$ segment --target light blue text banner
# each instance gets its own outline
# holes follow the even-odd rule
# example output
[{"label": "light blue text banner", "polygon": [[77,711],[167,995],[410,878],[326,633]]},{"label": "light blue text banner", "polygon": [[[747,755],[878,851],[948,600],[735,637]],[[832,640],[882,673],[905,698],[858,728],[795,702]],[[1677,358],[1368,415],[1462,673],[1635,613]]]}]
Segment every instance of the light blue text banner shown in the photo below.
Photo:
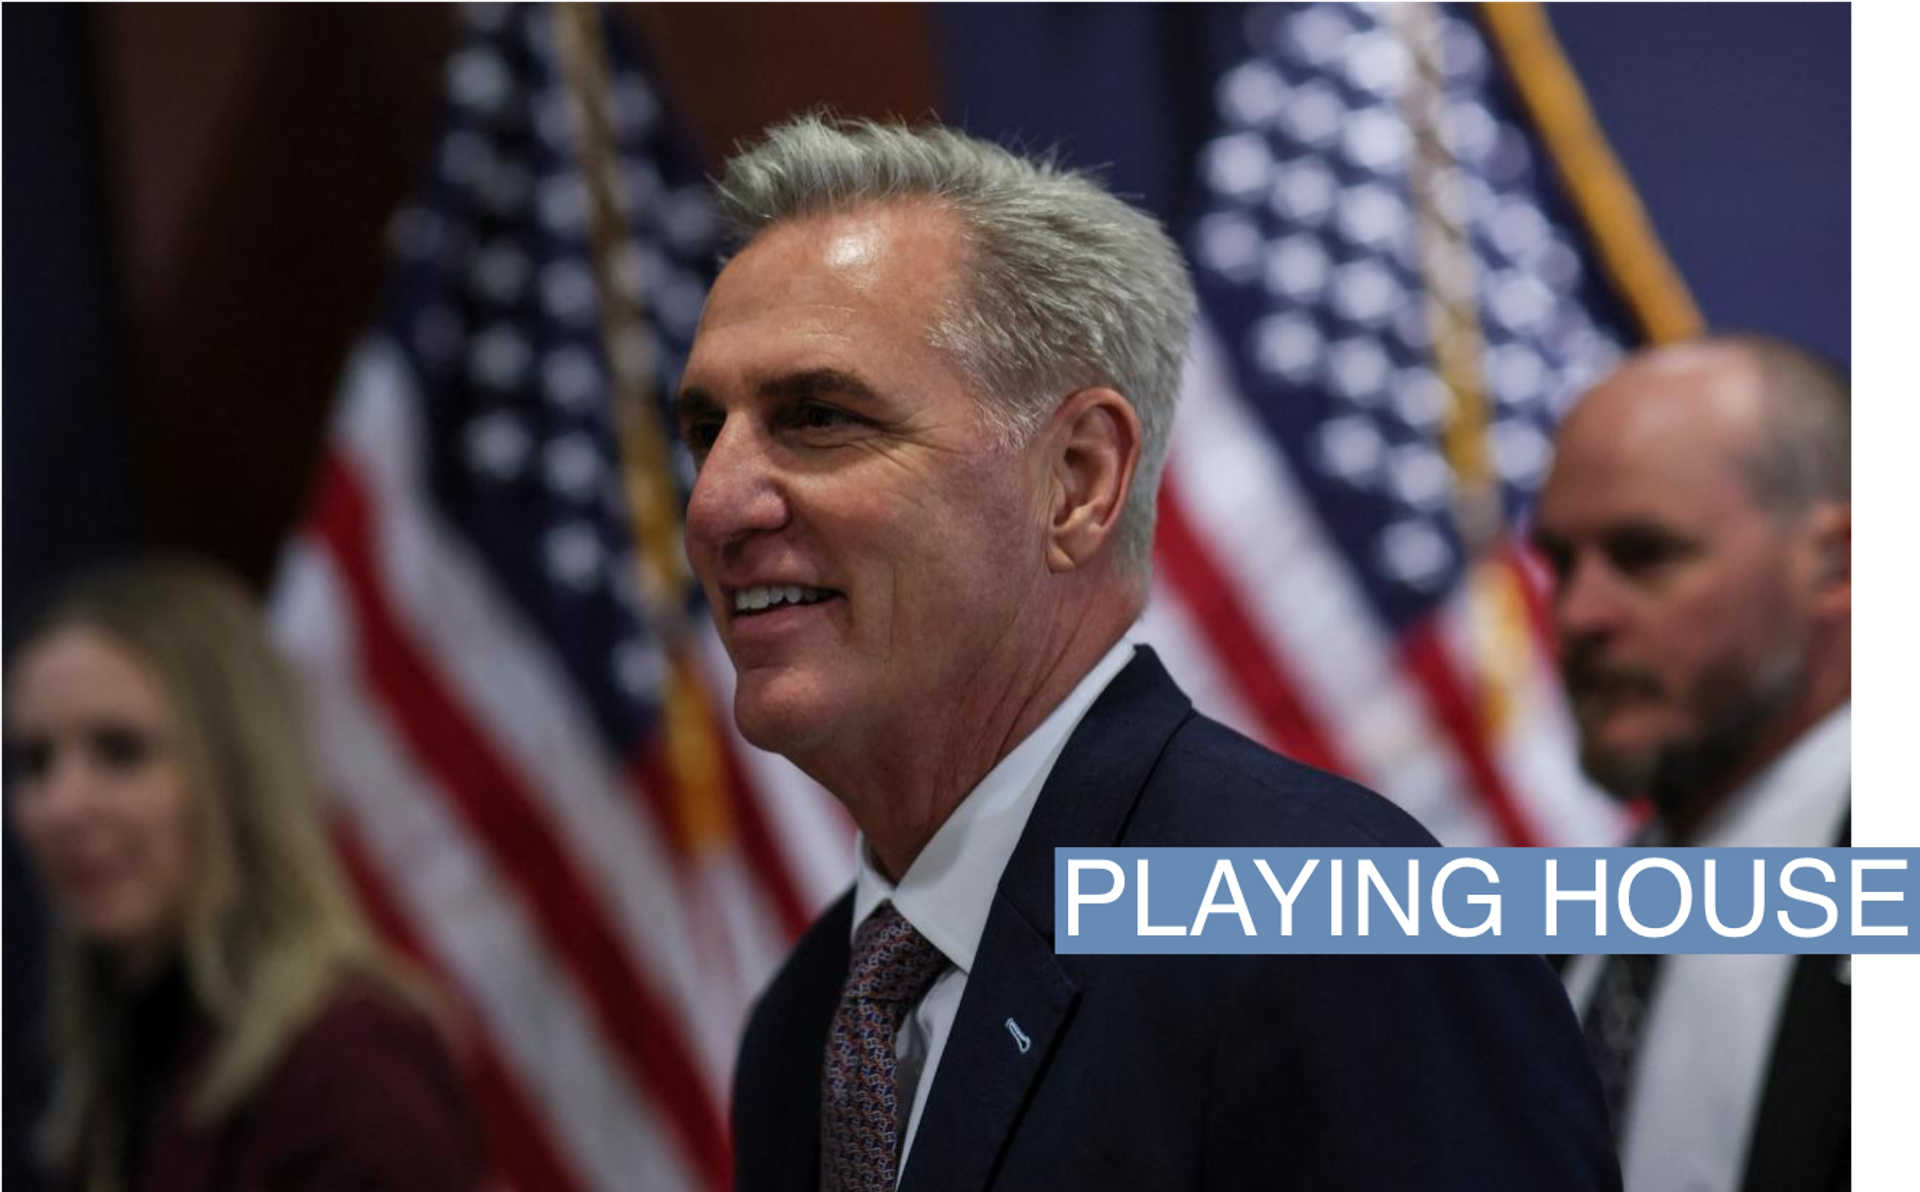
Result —
[{"label": "light blue text banner", "polygon": [[1056,849],[1055,945],[1062,954],[1399,953],[1516,954],[1654,953],[1829,954],[1920,952],[1920,848],[1623,848]]}]

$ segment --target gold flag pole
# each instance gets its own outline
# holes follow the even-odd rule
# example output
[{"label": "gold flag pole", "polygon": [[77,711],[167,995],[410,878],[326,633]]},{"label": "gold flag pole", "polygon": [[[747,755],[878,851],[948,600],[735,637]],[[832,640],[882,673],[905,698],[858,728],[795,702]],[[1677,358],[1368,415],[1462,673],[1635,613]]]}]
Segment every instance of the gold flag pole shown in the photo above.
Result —
[{"label": "gold flag pole", "polygon": [[680,843],[695,849],[730,836],[724,769],[711,700],[693,662],[693,623],[687,612],[692,581],[684,554],[678,498],[656,384],[658,372],[646,324],[638,254],[619,168],[600,5],[570,1],[556,5],[556,41],[567,86],[581,172],[587,190],[592,270],[597,290],[623,484],[634,525],[642,602],[650,624],[664,641],[667,661],[663,698],[666,743]]},{"label": "gold flag pole", "polygon": [[1454,515],[1464,552],[1468,586],[1467,627],[1479,675],[1476,694],[1480,722],[1492,742],[1504,736],[1517,715],[1533,652],[1520,579],[1496,552],[1505,528],[1498,477],[1489,451],[1493,418],[1482,363],[1486,337],[1479,316],[1480,279],[1469,239],[1464,181],[1450,143],[1445,75],[1441,60],[1441,20],[1435,4],[1394,5],[1387,20],[1408,52],[1412,78],[1402,102],[1412,138],[1409,178],[1437,374],[1450,399],[1440,444],[1456,480]]}]

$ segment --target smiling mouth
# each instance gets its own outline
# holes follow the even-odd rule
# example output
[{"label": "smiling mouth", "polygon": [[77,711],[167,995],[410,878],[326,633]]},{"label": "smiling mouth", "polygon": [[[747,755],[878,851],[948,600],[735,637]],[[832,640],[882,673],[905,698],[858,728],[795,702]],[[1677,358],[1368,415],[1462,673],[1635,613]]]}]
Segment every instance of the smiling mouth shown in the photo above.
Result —
[{"label": "smiling mouth", "polygon": [[831,589],[810,587],[799,585],[774,585],[742,588],[734,592],[732,602],[733,611],[736,617],[759,615],[780,609],[816,604],[842,595]]}]

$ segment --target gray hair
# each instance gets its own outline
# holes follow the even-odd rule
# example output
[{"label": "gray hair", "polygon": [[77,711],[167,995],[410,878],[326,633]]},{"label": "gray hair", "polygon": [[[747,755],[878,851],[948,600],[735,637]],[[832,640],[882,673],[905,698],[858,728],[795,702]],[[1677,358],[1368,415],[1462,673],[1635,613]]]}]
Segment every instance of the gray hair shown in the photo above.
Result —
[{"label": "gray hair", "polygon": [[1142,455],[1116,532],[1122,568],[1142,578],[1149,572],[1157,490],[1164,466],[1195,303],[1191,278],[1178,248],[1155,219],[1115,197],[1090,175],[1063,167],[1050,155],[1032,159],[953,130],[805,115],[772,128],[762,141],[731,158],[718,188],[724,213],[741,243],[779,222],[812,214],[913,199],[929,199],[958,216],[971,254],[961,292],[929,330],[929,338],[989,400],[986,411],[1011,445],[1027,443],[1069,393],[1090,386],[1111,387],[1129,400],[1142,426]]}]

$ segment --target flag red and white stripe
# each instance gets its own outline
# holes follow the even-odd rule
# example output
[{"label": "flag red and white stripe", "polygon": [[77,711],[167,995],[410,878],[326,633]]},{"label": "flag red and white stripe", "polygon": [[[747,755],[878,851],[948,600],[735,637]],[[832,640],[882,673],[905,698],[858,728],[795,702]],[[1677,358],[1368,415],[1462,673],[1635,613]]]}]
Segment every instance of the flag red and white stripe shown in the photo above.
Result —
[{"label": "flag red and white stripe", "polygon": [[469,1018],[493,1138],[548,1157],[510,1176],[518,1187],[550,1165],[578,1189],[724,1187],[726,1176],[725,1107],[733,1050],[749,1002],[794,939],[797,924],[779,909],[772,883],[791,884],[810,914],[845,880],[851,837],[825,794],[776,759],[756,758],[740,791],[775,851],[773,870],[738,847],[678,855],[625,760],[608,755],[539,636],[528,629],[420,494],[417,405],[404,355],[374,339],[353,360],[312,520],[288,550],[274,606],[281,639],[306,678],[322,754],[356,872],[388,923],[457,997]]}]

